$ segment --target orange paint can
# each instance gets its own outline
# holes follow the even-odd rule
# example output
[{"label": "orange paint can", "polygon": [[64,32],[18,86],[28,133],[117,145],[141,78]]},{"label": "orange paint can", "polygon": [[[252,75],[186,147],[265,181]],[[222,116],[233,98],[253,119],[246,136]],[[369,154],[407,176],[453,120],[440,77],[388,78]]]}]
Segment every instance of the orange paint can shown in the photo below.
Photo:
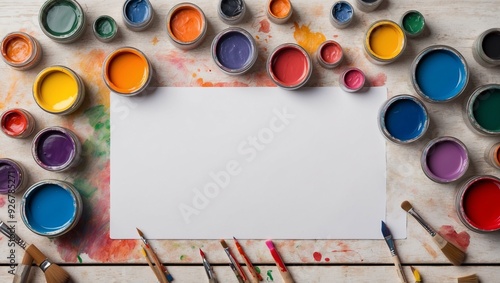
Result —
[{"label": "orange paint can", "polygon": [[42,49],[38,41],[33,37],[25,33],[21,32],[14,32],[6,35],[3,39],[1,44],[1,48],[2,58],[6,64],[15,69],[20,70],[27,70],[36,66],[39,62],[42,56]]},{"label": "orange paint can", "polygon": [[103,66],[103,79],[108,88],[113,92],[126,96],[131,96],[136,95],[142,92],[147,88],[151,81],[153,73],[153,70],[151,65],[144,53],[132,47],[123,47],[114,51],[106,57]]},{"label": "orange paint can", "polygon": [[292,15],[293,11],[293,9],[292,4],[290,0],[269,0],[267,6],[267,15],[270,21],[271,21],[276,24],[283,24],[288,21]]},{"label": "orange paint can", "polygon": [[167,16],[167,29],[169,38],[175,47],[185,50],[193,49],[194,48],[201,44],[205,37],[207,29],[207,21],[204,13],[197,5],[185,2],[184,3],[180,3],[171,8]]}]

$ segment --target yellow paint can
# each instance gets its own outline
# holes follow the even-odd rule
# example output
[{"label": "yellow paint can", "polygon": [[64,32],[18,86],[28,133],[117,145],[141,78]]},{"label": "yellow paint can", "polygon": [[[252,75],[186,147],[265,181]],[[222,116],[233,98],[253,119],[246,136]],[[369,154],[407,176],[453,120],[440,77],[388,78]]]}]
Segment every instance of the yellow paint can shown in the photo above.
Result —
[{"label": "yellow paint can", "polygon": [[389,20],[380,20],[371,25],[366,34],[364,45],[366,53],[373,62],[377,64],[386,64],[394,62],[404,51],[406,47],[406,37],[402,28],[394,22]]},{"label": "yellow paint can", "polygon": [[43,69],[36,77],[33,87],[33,95],[36,102],[40,108],[49,113],[61,115],[66,115],[75,111],[81,104],[84,98],[85,92],[85,88],[82,80],[75,72],[68,68],[63,66],[54,66]]}]

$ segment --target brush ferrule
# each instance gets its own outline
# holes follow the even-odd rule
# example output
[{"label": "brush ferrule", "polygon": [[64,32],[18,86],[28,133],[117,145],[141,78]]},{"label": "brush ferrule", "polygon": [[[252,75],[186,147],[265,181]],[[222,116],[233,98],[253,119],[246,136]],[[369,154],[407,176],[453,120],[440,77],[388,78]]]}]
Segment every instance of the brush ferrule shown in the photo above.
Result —
[{"label": "brush ferrule", "polygon": [[2,233],[9,238],[9,240],[13,241],[21,247],[21,248],[26,249],[27,243],[18,236],[13,229],[9,228],[7,224],[6,224],[2,221],[0,221],[0,232]]},{"label": "brush ferrule", "polygon": [[420,215],[416,213],[413,208],[409,210],[408,213],[413,216],[430,235],[434,237],[436,234],[436,233],[423,219]]},{"label": "brush ferrule", "polygon": [[49,259],[44,259],[46,260],[42,261],[40,265],[39,264],[40,269],[44,272],[46,272],[46,270],[53,264],[47,260]]}]

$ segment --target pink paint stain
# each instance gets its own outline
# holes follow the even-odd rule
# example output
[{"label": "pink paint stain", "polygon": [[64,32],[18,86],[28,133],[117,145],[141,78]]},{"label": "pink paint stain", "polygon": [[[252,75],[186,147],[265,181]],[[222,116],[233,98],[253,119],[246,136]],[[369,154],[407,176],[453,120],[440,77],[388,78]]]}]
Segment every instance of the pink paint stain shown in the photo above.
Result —
[{"label": "pink paint stain", "polygon": [[386,82],[387,78],[386,74],[382,73],[378,73],[375,77],[370,80],[370,85],[375,87],[378,86],[384,86]]},{"label": "pink paint stain", "polygon": [[330,258],[325,258],[326,263],[327,262],[330,262]]},{"label": "pink paint stain", "polygon": [[455,245],[463,251],[465,252],[467,249],[470,243],[470,235],[465,231],[458,233],[455,230],[451,225],[442,225],[439,230],[438,233],[445,238],[450,242]]},{"label": "pink paint stain", "polygon": [[322,259],[322,254],[318,252],[314,252],[313,255],[313,257],[316,262],[320,262]]},{"label": "pink paint stain", "polygon": [[5,206],[6,202],[4,197],[2,195],[0,198],[0,208]]},{"label": "pink paint stain", "polygon": [[258,30],[259,32],[268,33],[270,32],[270,22],[266,19],[264,19],[259,22],[260,26],[259,30]]}]

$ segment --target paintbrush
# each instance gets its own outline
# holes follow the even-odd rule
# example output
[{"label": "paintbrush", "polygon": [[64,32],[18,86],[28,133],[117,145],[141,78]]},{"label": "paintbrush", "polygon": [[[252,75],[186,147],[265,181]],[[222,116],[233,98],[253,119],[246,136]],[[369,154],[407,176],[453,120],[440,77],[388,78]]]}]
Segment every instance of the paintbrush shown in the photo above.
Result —
[{"label": "paintbrush", "polygon": [[202,258],[202,262],[204,266],[207,276],[209,280],[208,282],[211,283],[218,283],[217,279],[216,279],[212,268],[205,256],[204,252],[200,249],[199,248],[200,254],[200,255]]},{"label": "paintbrush", "polygon": [[143,255],[152,271],[153,271],[159,282],[162,282],[162,279],[160,274],[158,273],[162,271],[154,267],[152,262],[147,254],[145,249],[141,247],[141,254]]},{"label": "paintbrush", "polygon": [[285,265],[274,245],[272,241],[267,239],[266,243],[275,262],[282,277],[284,283],[293,283],[295,282],[292,277]]},{"label": "paintbrush", "polygon": [[243,258],[247,266],[249,271],[253,278],[251,281],[253,283],[258,282],[263,280],[263,279],[259,273],[256,270],[252,263],[248,257],[240,244],[234,236],[233,238],[238,251]]},{"label": "paintbrush", "polygon": [[225,240],[221,239],[220,242],[224,249],[232,265],[232,268],[234,272],[240,283],[248,283],[248,281],[246,276],[241,266],[236,260],[234,256],[231,252]]},{"label": "paintbrush", "polygon": [[[137,231],[140,236],[141,239],[144,244],[144,247],[149,256],[152,258],[156,266],[160,269],[161,272],[160,277],[165,279],[168,283],[169,282],[173,281],[174,279],[163,264],[162,265],[160,261],[156,254],[151,247],[144,236],[144,235],[140,229],[136,228]],[[163,280],[159,281],[162,282],[162,281]]]},{"label": "paintbrush", "polygon": [[407,283],[407,281],[403,271],[403,269],[396,251],[395,244],[391,233],[384,221],[381,221],[381,231],[388,246],[391,253],[392,259],[396,268],[396,271],[399,278],[402,283]]},{"label": "paintbrush", "polygon": [[421,276],[418,270],[411,266],[410,268],[411,268],[413,274],[415,279],[415,283],[421,283],[422,281]]},{"label": "paintbrush", "polygon": [[21,262],[22,263],[17,266],[16,272],[13,279],[13,283],[27,283],[29,279],[30,272],[33,262],[33,257],[27,252],[25,252]]},{"label": "paintbrush", "polygon": [[433,240],[443,253],[450,261],[454,265],[459,265],[465,260],[466,254],[461,250],[452,244],[450,243],[429,226],[417,212],[413,208],[411,204],[407,201],[404,201],[401,205],[401,207],[416,219],[418,223],[420,223],[423,228],[431,235]]},{"label": "paintbrush", "polygon": [[476,274],[472,274],[470,275],[457,278],[457,282],[460,283],[478,283],[479,281],[479,280]]},{"label": "paintbrush", "polygon": [[64,283],[69,281],[70,277],[68,273],[55,263],[50,262],[48,258],[33,244],[29,244],[29,245],[16,234],[9,229],[8,225],[1,221],[0,222],[0,231],[12,241],[13,241],[17,244],[22,248],[26,250],[34,260],[37,266],[44,272],[47,283]]}]

